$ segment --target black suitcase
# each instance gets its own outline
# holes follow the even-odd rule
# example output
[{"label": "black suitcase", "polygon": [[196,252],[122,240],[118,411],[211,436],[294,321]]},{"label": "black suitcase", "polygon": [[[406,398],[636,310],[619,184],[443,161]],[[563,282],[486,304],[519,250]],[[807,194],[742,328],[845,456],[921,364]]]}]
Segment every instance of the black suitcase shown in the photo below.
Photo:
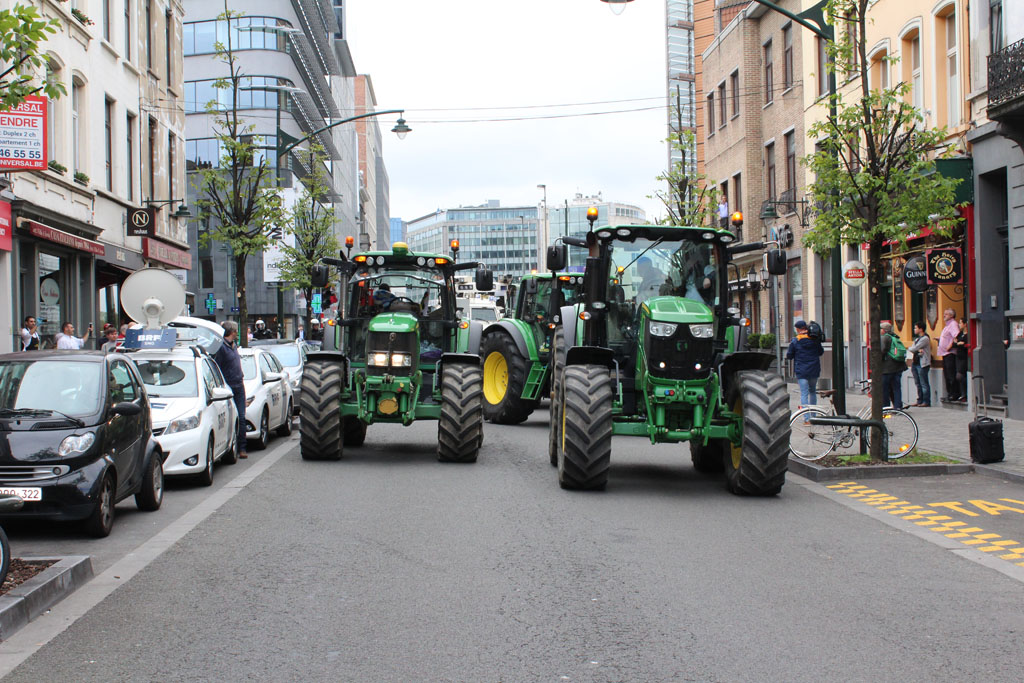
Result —
[{"label": "black suitcase", "polygon": [[[979,417],[977,413],[978,399],[976,394],[975,399],[975,419],[969,423],[969,436],[970,454],[972,462],[986,464],[1004,461],[1003,426],[1002,422],[987,416],[987,401],[985,401],[986,409],[986,416]],[[974,379],[981,380],[981,393],[984,400],[985,395],[983,377],[977,375]]]}]

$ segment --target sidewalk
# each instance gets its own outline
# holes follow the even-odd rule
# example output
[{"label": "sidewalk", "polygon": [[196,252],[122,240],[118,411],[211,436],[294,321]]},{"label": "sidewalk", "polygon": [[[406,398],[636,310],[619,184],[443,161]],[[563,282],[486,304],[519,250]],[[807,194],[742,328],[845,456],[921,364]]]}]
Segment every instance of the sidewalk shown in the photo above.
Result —
[{"label": "sidewalk", "polygon": [[[970,462],[970,449],[968,437],[968,425],[974,418],[973,412],[962,406],[933,405],[929,408],[917,408],[905,406],[905,410],[912,415],[919,428],[918,449],[965,462]],[[1004,442],[1005,458],[1003,462],[975,467],[988,469],[986,474],[1001,475],[1024,483],[1024,455],[1019,444],[1024,444],[1024,421],[1005,419],[1000,416],[993,416],[1002,421]],[[846,393],[847,412],[853,415],[869,402],[870,397],[853,388]],[[795,410],[801,400],[797,384],[788,384],[791,409]],[[818,404],[828,408],[828,399],[818,398]]]}]

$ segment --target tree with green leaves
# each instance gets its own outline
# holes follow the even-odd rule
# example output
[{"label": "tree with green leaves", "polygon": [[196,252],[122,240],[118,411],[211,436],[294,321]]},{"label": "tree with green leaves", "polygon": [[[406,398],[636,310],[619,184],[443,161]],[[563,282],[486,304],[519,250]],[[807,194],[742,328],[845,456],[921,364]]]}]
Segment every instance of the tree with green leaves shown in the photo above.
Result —
[{"label": "tree with green leaves", "polygon": [[35,7],[17,4],[13,8],[0,10],[0,85],[0,111],[6,111],[17,107],[29,96],[41,93],[56,100],[67,92],[61,82],[39,79],[39,71],[45,67],[44,59],[40,52],[40,46],[61,27],[59,19],[44,19]]},{"label": "tree with green leaves", "polygon": [[277,261],[281,279],[302,292],[307,303],[304,319],[305,330],[309,330],[312,311],[312,269],[323,257],[337,257],[340,247],[334,231],[335,213],[328,199],[332,186],[325,164],[327,157],[320,145],[314,144],[310,151],[298,154],[301,165],[312,170],[302,181],[302,190],[289,212],[289,219],[286,223],[285,233],[294,237],[292,245],[282,244],[282,257]]},{"label": "tree with green leaves", "polygon": [[[836,73],[838,81],[848,80],[850,85],[835,95],[836,117],[826,116],[808,128],[808,137],[820,141],[818,150],[804,159],[815,178],[809,188],[819,208],[813,228],[804,236],[804,245],[822,254],[839,244],[867,244],[869,303],[870,366],[878,370],[883,363],[880,334],[882,288],[884,283],[883,243],[892,242],[905,246],[909,235],[924,225],[933,225],[938,233],[947,235],[955,223],[955,190],[957,179],[945,178],[935,172],[935,159],[951,154],[945,128],[924,128],[922,113],[910,103],[911,85],[902,81],[889,88],[871,88],[866,37],[871,20],[867,15],[873,0],[830,0],[826,7],[826,20],[833,26],[837,39],[826,44],[829,73]],[[876,370],[872,375],[872,419],[881,420],[883,403],[882,374]],[[880,439],[872,439],[871,459],[882,459]],[[885,57],[885,68],[897,58]]]},{"label": "tree with green leaves", "polygon": [[718,188],[713,184],[708,184],[706,174],[695,172],[695,137],[692,131],[676,127],[667,140],[679,155],[679,161],[673,161],[670,169],[655,179],[668,185],[665,190],[657,190],[651,198],[659,200],[668,214],[658,222],[668,225],[695,226],[717,226]]},{"label": "tree with green leaves", "polygon": [[281,229],[285,219],[281,194],[276,186],[276,176],[266,156],[262,138],[254,133],[254,126],[245,122],[239,115],[239,92],[246,77],[242,74],[232,43],[232,25],[243,15],[229,9],[225,0],[224,11],[217,19],[227,24],[226,43],[216,42],[215,47],[216,58],[227,66],[228,74],[214,81],[214,88],[227,94],[231,103],[225,107],[216,100],[206,104],[206,110],[214,119],[213,129],[219,148],[219,165],[198,170],[194,181],[197,185],[200,219],[209,222],[211,228],[200,234],[202,243],[220,242],[228,245],[233,255],[235,268],[235,287],[238,297],[241,344],[247,346],[248,340],[244,330],[248,316],[245,270],[248,257],[264,252],[272,241],[272,234]]}]

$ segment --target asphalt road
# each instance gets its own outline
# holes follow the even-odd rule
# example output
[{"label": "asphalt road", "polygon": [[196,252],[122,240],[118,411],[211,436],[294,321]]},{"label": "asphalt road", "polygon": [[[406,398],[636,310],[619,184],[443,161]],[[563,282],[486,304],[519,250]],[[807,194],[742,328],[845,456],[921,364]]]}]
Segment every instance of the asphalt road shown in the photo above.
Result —
[{"label": "asphalt road", "polygon": [[[719,479],[694,472],[684,447],[650,446],[637,439],[616,438],[609,489],[600,493],[562,492],[546,456],[546,412],[520,427],[487,426],[480,462],[470,465],[439,464],[434,456],[435,422],[402,429],[370,428],[365,447],[347,450],[342,462],[303,462],[292,448],[159,556],[27,659],[4,680],[146,681],[213,680],[306,681],[643,681],[962,680],[1019,681],[1024,616],[1024,583],[1014,570],[999,571],[947,546],[954,541],[869,506],[851,492],[831,489],[793,477],[776,499],[746,499],[729,495]],[[886,480],[906,502],[948,502],[946,490],[934,500],[928,482]],[[994,483],[951,476],[963,483],[955,493],[965,499],[1024,498],[1024,487],[1007,486],[975,497],[970,488]],[[196,493],[184,489],[167,495],[171,507]],[[62,617],[60,605],[39,620]],[[886,492],[886,483],[873,481],[871,490]],[[0,646],[0,658],[18,637]]]}]

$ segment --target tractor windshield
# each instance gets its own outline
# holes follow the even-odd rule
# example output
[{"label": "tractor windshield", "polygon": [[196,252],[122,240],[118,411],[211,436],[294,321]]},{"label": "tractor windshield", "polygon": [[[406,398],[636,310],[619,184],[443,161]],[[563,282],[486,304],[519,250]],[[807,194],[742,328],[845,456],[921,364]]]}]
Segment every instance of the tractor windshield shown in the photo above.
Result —
[{"label": "tractor windshield", "polygon": [[420,271],[390,271],[374,275],[358,274],[351,280],[352,304],[350,308],[350,318],[370,318],[380,313],[391,312],[404,312],[413,313],[418,317],[441,318],[442,294],[445,290],[445,281],[443,275]]},{"label": "tractor windshield", "polygon": [[689,298],[713,306],[718,303],[718,265],[712,244],[687,240],[683,241],[675,240],[637,238],[631,241],[616,240],[610,245],[612,295],[624,303],[631,302],[636,308],[645,301],[657,296],[672,296]]}]

